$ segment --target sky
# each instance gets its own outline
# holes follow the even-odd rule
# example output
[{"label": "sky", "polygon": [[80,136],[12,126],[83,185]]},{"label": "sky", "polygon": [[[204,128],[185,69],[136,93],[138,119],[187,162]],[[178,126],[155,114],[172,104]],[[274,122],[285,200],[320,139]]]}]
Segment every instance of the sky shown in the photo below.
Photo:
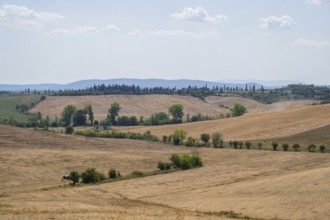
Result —
[{"label": "sky", "polygon": [[261,80],[293,80],[305,83],[322,84],[330,84],[330,0],[175,0],[96,0],[92,1],[82,0],[62,0],[50,1],[38,0],[30,1],[0,0],[0,84],[65,83],[86,79],[103,79],[126,78],[194,79],[212,81],[220,81],[229,79],[246,80],[254,79]]}]

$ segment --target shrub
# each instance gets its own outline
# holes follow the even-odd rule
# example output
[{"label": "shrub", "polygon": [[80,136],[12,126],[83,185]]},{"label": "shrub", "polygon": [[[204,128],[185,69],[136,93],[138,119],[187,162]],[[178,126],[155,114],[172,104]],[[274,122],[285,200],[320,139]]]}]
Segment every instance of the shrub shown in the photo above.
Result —
[{"label": "shrub", "polygon": [[316,146],[315,144],[310,144],[308,147],[308,151],[311,152],[315,152]]},{"label": "shrub", "polygon": [[120,176],[120,173],[113,169],[111,169],[108,171],[108,175],[110,179],[114,179]]},{"label": "shrub", "polygon": [[272,145],[273,151],[277,151],[278,143],[276,142],[272,142]]},{"label": "shrub", "polygon": [[210,135],[205,133],[204,133],[202,134],[201,135],[201,140],[205,143],[203,144],[207,145],[210,139]]},{"label": "shrub", "polygon": [[71,171],[69,175],[69,179],[72,181],[72,185],[76,185],[74,184],[79,183],[80,176],[78,172],[76,171]]},{"label": "shrub", "polygon": [[252,144],[251,142],[247,141],[245,143],[247,149],[251,149],[250,148]]},{"label": "shrub", "polygon": [[300,149],[300,145],[298,144],[294,144],[292,147],[295,152],[299,151]]},{"label": "shrub", "polygon": [[184,130],[175,130],[175,131],[172,136],[173,144],[176,145],[181,145],[187,134],[188,133]]},{"label": "shrub", "polygon": [[262,143],[259,142],[257,145],[258,145],[258,150],[262,150]]},{"label": "shrub", "polygon": [[143,172],[136,170],[132,172],[131,175],[137,177],[143,177],[144,176]]},{"label": "shrub", "polygon": [[319,148],[321,153],[325,153],[326,149],[324,145],[321,145],[320,148]]},{"label": "shrub", "polygon": [[202,159],[197,155],[188,156],[188,155],[179,156],[176,154],[172,154],[172,155],[170,158],[170,159],[175,167],[177,168],[181,168],[183,170],[190,169],[196,167],[201,167],[203,164]]},{"label": "shrub", "polygon": [[192,137],[188,137],[188,138],[185,145],[189,147],[192,147],[196,145],[196,139],[195,139]]},{"label": "shrub", "polygon": [[74,128],[70,125],[66,127],[65,128],[65,134],[73,134],[74,132]]},{"label": "shrub", "polygon": [[94,168],[90,168],[86,169],[81,175],[83,184],[84,183],[94,183],[99,182],[105,179],[105,178],[104,174],[101,173],[95,170],[97,169]]},{"label": "shrub", "polygon": [[212,142],[214,147],[217,148],[222,148],[223,146],[223,141],[222,134],[220,132],[216,132],[212,134]]},{"label": "shrub", "polygon": [[163,143],[165,143],[166,144],[168,140],[168,139],[167,135],[163,135],[162,139]]},{"label": "shrub", "polygon": [[158,163],[157,169],[158,167],[161,171],[166,170],[170,170],[171,168],[171,164],[169,163],[167,163],[160,161]]},{"label": "shrub", "polygon": [[169,159],[173,164],[175,168],[180,167],[181,167],[181,163],[180,158],[177,154],[172,154],[170,158]]},{"label": "shrub", "polygon": [[237,141],[233,141],[233,143],[232,143],[234,147],[234,149],[237,149],[239,144],[239,142]]},{"label": "shrub", "polygon": [[290,146],[286,143],[285,143],[283,144],[282,145],[283,151],[288,151],[289,147]]}]

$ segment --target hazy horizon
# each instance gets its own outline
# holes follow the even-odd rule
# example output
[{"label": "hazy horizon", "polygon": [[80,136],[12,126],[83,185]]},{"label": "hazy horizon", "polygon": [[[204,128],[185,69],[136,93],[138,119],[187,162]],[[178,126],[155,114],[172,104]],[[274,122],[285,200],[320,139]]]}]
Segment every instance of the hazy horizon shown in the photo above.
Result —
[{"label": "hazy horizon", "polygon": [[75,0],[67,1],[61,0],[54,2],[44,1],[0,0],[0,47],[1,77],[0,84],[33,84],[48,83],[65,84],[80,80],[93,79],[133,78],[138,79],[180,79],[199,80],[219,82],[234,79],[246,81],[252,79],[260,81],[295,81],[309,84],[330,85],[330,16],[330,4],[328,0],[298,0],[269,1],[253,0],[249,1],[239,0],[218,0],[186,0],[180,1],[170,0],[162,1],[142,0],[138,2],[129,0],[117,1],[98,0],[91,2],[84,2]]}]

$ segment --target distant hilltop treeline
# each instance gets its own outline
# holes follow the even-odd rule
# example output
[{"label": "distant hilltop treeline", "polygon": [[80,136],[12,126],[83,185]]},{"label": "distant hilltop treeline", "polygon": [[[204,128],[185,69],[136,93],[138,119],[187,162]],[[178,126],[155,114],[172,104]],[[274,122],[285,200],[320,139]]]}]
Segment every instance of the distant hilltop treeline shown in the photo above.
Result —
[{"label": "distant hilltop treeline", "polygon": [[[61,90],[57,91],[45,90],[44,93],[49,95],[58,96],[75,96],[98,95],[136,95],[159,94],[190,96],[203,99],[208,96],[240,96],[250,98],[265,103],[270,103],[282,100],[295,99],[309,99],[320,100],[324,103],[328,103],[330,99],[330,88],[326,87],[311,85],[293,84],[280,88],[270,89],[266,89],[262,86],[257,89],[255,85],[247,84],[243,87],[236,86],[232,87],[224,85],[222,86],[215,86],[209,87],[207,84],[201,87],[193,86],[189,86],[185,88],[157,87],[150,88],[146,87],[144,88],[134,85],[115,84],[111,85],[100,84],[84,88],[86,89],[68,90]],[[29,89],[25,89],[23,93],[41,93],[35,90],[33,92]]]}]

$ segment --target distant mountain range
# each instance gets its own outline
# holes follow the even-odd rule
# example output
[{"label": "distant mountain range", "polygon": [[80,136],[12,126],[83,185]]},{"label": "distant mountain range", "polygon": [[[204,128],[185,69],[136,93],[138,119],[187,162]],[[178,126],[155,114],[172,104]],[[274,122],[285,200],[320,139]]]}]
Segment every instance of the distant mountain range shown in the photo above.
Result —
[{"label": "distant mountain range", "polygon": [[298,83],[294,81],[268,81],[265,84],[257,82],[252,82],[236,81],[232,80],[224,82],[216,82],[197,80],[191,80],[183,79],[175,80],[153,79],[144,79],[122,78],[117,79],[101,80],[94,79],[86,80],[82,80],[74,82],[67,84],[28,84],[22,85],[4,84],[0,84],[0,91],[4,91],[19,92],[29,88],[31,91],[35,90],[39,91],[50,90],[58,91],[59,90],[73,90],[84,89],[91,86],[103,84],[108,85],[118,84],[133,85],[139,86],[143,88],[148,87],[157,87],[184,88],[189,86],[193,86],[202,87],[206,85],[210,88],[218,86],[221,87],[225,86],[228,87],[234,87],[245,88],[246,85],[251,86],[255,85],[257,88],[261,88],[263,84],[264,88],[276,88],[285,86],[289,84]]}]

